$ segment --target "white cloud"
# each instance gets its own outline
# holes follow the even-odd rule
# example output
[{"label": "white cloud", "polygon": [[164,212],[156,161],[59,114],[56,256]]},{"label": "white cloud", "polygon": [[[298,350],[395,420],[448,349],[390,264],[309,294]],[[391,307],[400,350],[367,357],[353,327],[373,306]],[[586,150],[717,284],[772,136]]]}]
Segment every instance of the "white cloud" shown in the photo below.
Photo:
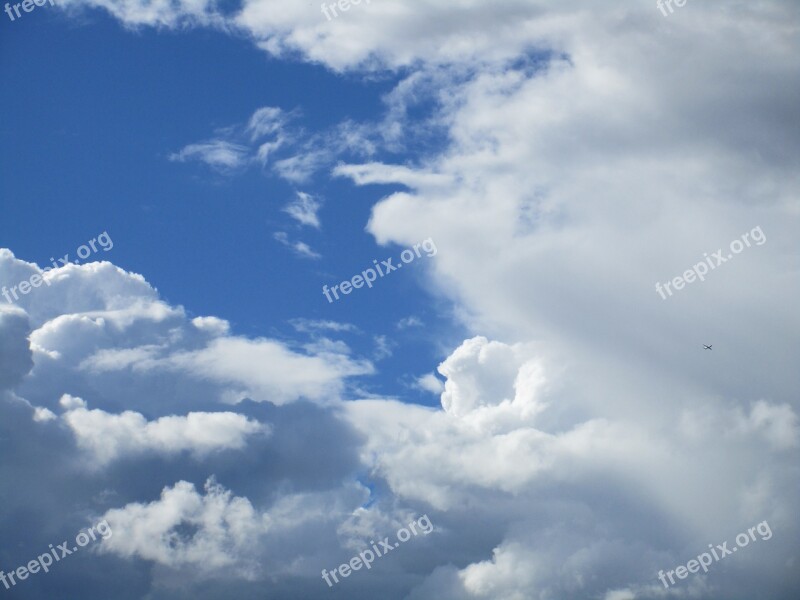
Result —
[{"label": "white cloud", "polygon": [[285,116],[282,110],[277,107],[262,107],[254,112],[248,123],[247,129],[251,134],[251,140],[254,141],[267,135],[279,133],[283,127],[285,122]]},{"label": "white cloud", "polygon": [[111,414],[101,410],[88,410],[85,401],[65,394],[59,402],[66,411],[61,418],[75,435],[79,447],[90,453],[95,466],[102,467],[122,457],[134,456],[150,452],[168,455],[188,451],[199,459],[212,452],[227,449],[243,450],[248,436],[268,433],[269,429],[266,425],[248,419],[242,415],[230,412],[191,412],[184,416],[166,416],[150,422],[142,414],[127,410],[120,414]]},{"label": "white cloud", "polygon": [[297,154],[284,159],[276,160],[273,167],[275,171],[279,176],[288,181],[295,184],[303,184],[308,182],[314,173],[330,160],[330,154],[326,151],[309,151],[301,154]]},{"label": "white cloud", "polygon": [[286,232],[277,232],[272,235],[275,240],[288,247],[297,255],[303,258],[312,259],[317,259],[321,258],[321,255],[313,250],[309,245],[301,241],[292,241]]},{"label": "white cloud", "polygon": [[433,173],[395,165],[386,165],[378,163],[370,163],[358,165],[338,165],[333,171],[334,176],[346,177],[350,178],[358,185],[397,183],[413,188],[424,187],[443,186],[452,183],[451,176]]},{"label": "white cloud", "polygon": [[402,319],[396,324],[396,328],[400,330],[412,328],[421,327],[424,325],[421,319],[415,316],[410,316]]},{"label": "white cloud", "polygon": [[[504,542],[494,549],[494,556],[456,571],[437,570],[409,598],[530,598],[559,597],[571,589],[580,589],[589,595],[621,590],[627,583],[641,598],[659,598],[658,586],[649,585],[657,569],[685,562],[686,547],[705,548],[708,539],[724,539],[765,518],[791,528],[792,501],[781,480],[789,474],[781,456],[797,442],[796,415],[789,407],[757,402],[748,414],[721,404],[705,403],[708,411],[698,427],[696,417],[668,422],[631,413],[613,418],[592,418],[581,396],[566,395],[558,371],[550,373],[534,348],[527,345],[508,345],[478,337],[464,342],[439,368],[447,378],[442,411],[383,401],[360,401],[347,405],[349,419],[370,440],[362,452],[398,496],[451,511],[467,502],[478,502],[487,509],[477,519],[493,519],[501,510],[508,525]],[[676,547],[640,533],[644,527],[668,528],[670,522],[684,523],[683,540]],[[676,595],[703,598],[701,582],[690,583]],[[574,583],[595,573],[598,583]],[[696,427],[676,436],[683,421]],[[757,561],[760,570],[770,559],[762,555]],[[597,497],[609,497],[609,506],[597,502]],[[585,519],[586,532],[577,524]],[[726,467],[733,460],[736,470]]]},{"label": "white cloud", "polygon": [[242,576],[253,576],[259,567],[250,556],[260,537],[266,534],[267,528],[262,518],[247,499],[235,496],[210,478],[205,485],[205,495],[199,494],[192,483],[181,481],[162,491],[160,499],[147,504],[131,503],[122,508],[108,511],[103,517],[110,525],[114,535],[102,542],[102,550],[126,558],[137,557],[171,567],[195,566],[208,576],[222,569],[236,569]]},{"label": "white cloud", "polygon": [[317,214],[321,207],[321,202],[309,194],[298,191],[295,199],[288,204],[283,210],[302,225],[313,227],[319,230],[320,226],[320,222]]},{"label": "white cloud", "polygon": [[173,161],[184,162],[192,160],[198,160],[222,172],[227,172],[241,168],[249,162],[248,149],[244,146],[221,140],[213,140],[206,142],[188,145],[178,152],[171,154],[169,158]]},{"label": "white cloud", "polygon": [[416,387],[432,394],[439,395],[443,392],[445,388],[443,383],[432,373],[429,373],[417,378],[415,382]]},{"label": "white cloud", "polygon": [[536,2],[507,2],[500,6],[488,6],[476,0],[467,0],[457,5],[442,4],[428,0],[417,0],[413,2],[374,2],[329,21],[318,10],[305,7],[286,8],[276,0],[247,0],[236,20],[237,25],[250,32],[261,48],[278,57],[300,51],[311,61],[322,63],[338,71],[358,67],[408,67],[419,61],[443,64],[465,62],[472,63],[513,58],[525,50],[528,46],[536,18],[541,15],[541,5]]},{"label": "white cloud", "polygon": [[291,325],[299,332],[311,333],[319,331],[350,332],[357,332],[358,328],[353,324],[327,320],[316,320],[299,318],[290,320]]},{"label": "white cloud", "polygon": [[89,6],[101,8],[107,11],[116,18],[132,28],[144,25],[158,27],[181,28],[196,26],[208,26],[225,28],[225,20],[217,10],[216,3],[212,0],[175,0],[171,2],[147,2],[143,0],[123,0],[116,2],[112,2],[105,0],[95,0],[81,1],[71,0],[62,5],[66,8],[71,8],[75,6]]},{"label": "white cloud", "polygon": [[199,377],[231,384],[244,390],[255,400],[266,400],[276,404],[281,404],[300,398],[319,400],[334,398],[342,391],[342,377],[372,372],[372,367],[366,362],[357,363],[342,355],[306,356],[294,353],[278,342],[265,339],[223,338],[214,341],[205,349],[173,355],[165,364],[188,371]]},{"label": "white cloud", "polygon": [[196,317],[191,321],[194,326],[199,329],[207,332],[215,336],[220,336],[228,334],[230,327],[229,321],[211,316],[206,316],[204,317]]},{"label": "white cloud", "polygon": [[[8,359],[2,362],[7,372],[0,371],[0,384],[19,382],[35,363],[37,379],[51,378],[61,383],[48,393],[57,398],[70,389],[81,390],[91,381],[92,403],[97,402],[94,396],[125,397],[146,381],[156,381],[166,376],[180,378],[183,391],[161,400],[160,406],[143,403],[147,414],[151,410],[168,411],[181,404],[180,397],[190,389],[207,397],[237,401],[247,396],[254,400],[282,404],[300,399],[325,402],[335,399],[344,388],[346,378],[373,372],[370,362],[351,358],[345,353],[336,353],[329,348],[317,355],[294,351],[282,342],[266,339],[251,340],[230,335],[227,321],[212,317],[199,317],[189,320],[181,309],[164,304],[141,276],[128,273],[106,262],[78,266],[72,265],[53,271],[53,284],[26,296],[24,307],[0,308],[0,327],[7,323],[9,334],[0,345],[0,355],[7,346]],[[14,278],[3,274],[15,271],[30,263],[0,256],[0,284]],[[34,403],[47,408],[56,408],[42,400]],[[131,378],[131,382],[120,385],[119,377]],[[28,349],[28,328],[33,355]]]},{"label": "white cloud", "polygon": [[258,148],[256,154],[258,160],[264,167],[269,161],[271,156],[284,145],[285,141],[281,138],[274,141],[262,143]]},{"label": "white cloud", "polygon": [[48,409],[46,408],[36,407],[34,410],[33,420],[37,422],[46,422],[51,421],[57,419],[57,415]]}]

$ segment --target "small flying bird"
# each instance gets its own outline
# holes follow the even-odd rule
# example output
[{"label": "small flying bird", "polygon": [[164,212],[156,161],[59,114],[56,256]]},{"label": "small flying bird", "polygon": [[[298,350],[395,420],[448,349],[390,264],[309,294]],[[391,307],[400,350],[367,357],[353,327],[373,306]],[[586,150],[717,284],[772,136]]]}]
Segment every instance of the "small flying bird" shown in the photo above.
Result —
[{"label": "small flying bird", "polygon": [[703,344],[704,348],[704,349],[708,350],[712,350],[713,343],[712,345],[707,345]]}]

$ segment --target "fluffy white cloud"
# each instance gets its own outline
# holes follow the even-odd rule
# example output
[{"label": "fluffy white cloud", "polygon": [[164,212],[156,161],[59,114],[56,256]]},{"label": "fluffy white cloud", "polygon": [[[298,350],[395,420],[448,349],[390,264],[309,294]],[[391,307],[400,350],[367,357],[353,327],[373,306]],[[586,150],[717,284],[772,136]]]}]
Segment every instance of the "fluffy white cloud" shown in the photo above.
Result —
[{"label": "fluffy white cloud", "polygon": [[269,427],[232,412],[191,412],[184,416],[166,416],[150,422],[142,414],[132,411],[125,411],[118,415],[95,409],[90,411],[83,400],[65,394],[59,402],[66,411],[61,418],[74,434],[79,447],[89,452],[96,466],[104,466],[121,457],[134,456],[150,452],[169,455],[187,451],[199,459],[212,452],[227,449],[243,449],[249,436],[269,433]]},{"label": "fluffy white cloud", "polygon": [[433,394],[441,394],[444,390],[444,385],[432,372],[416,378],[415,384],[418,388]]},{"label": "fluffy white cloud", "polygon": [[284,403],[301,397],[317,400],[335,398],[343,389],[343,377],[370,373],[373,367],[365,362],[354,362],[342,354],[331,353],[318,356],[305,356],[294,353],[278,342],[267,340],[249,340],[241,338],[227,338],[216,340],[203,350],[173,355],[167,363],[202,377],[232,384],[246,390],[255,399],[267,399],[276,404]]},{"label": "fluffy white cloud", "polygon": [[[710,539],[727,540],[747,526],[765,519],[794,531],[791,494],[786,493],[798,480],[791,463],[798,437],[796,412],[790,407],[758,400],[748,412],[706,400],[702,419],[695,414],[675,415],[672,426],[634,414],[612,418],[593,417],[574,409],[585,399],[564,394],[564,382],[546,368],[531,346],[504,344],[477,338],[465,341],[439,368],[448,379],[442,401],[445,412],[383,401],[361,401],[347,405],[348,417],[369,440],[362,453],[400,497],[450,511],[475,506],[464,514],[503,522],[505,541],[494,549],[493,556],[458,570],[438,570],[410,597],[479,598],[542,598],[578,592],[601,595],[630,585],[639,598],[660,598],[658,587],[652,585],[653,572],[685,562],[684,553],[701,553]],[[764,567],[784,550],[766,546],[739,568],[765,583],[768,571],[785,581],[788,566]],[[682,533],[673,543],[664,540],[669,523],[682,523]],[[675,593],[701,598],[696,582]]]},{"label": "fluffy white cloud", "polygon": [[[4,336],[0,352],[7,346],[8,359],[3,361],[5,371],[0,372],[0,382],[17,383],[33,366],[33,375],[23,388],[35,405],[54,410],[61,395],[90,389],[90,395],[78,393],[94,405],[109,397],[126,397],[144,412],[168,416],[189,406],[206,405],[210,402],[238,402],[244,398],[281,404],[301,399],[325,402],[336,399],[344,388],[346,378],[373,372],[370,362],[349,357],[349,348],[321,348],[318,353],[297,352],[283,342],[266,339],[246,339],[231,335],[226,321],[212,317],[199,317],[189,320],[181,307],[166,305],[140,275],[128,273],[108,263],[92,263],[79,266],[71,264],[49,272],[51,286],[43,286],[20,298],[19,307],[2,307],[0,320],[14,335]],[[5,251],[0,256],[0,284],[8,285],[41,270]],[[183,381],[174,395],[154,403],[135,396],[135,388],[155,386],[168,372]],[[135,384],[120,385],[120,377]],[[30,351],[27,338],[30,330]]]},{"label": "fluffy white cloud", "polygon": [[108,521],[114,535],[103,541],[102,550],[124,557],[138,557],[172,567],[192,566],[210,572],[225,568],[237,568],[243,576],[251,576],[257,566],[249,555],[254,549],[259,537],[267,531],[266,524],[247,499],[235,496],[211,479],[206,482],[204,495],[199,494],[192,483],[181,481],[162,491],[160,499],[146,504],[134,503],[109,511],[102,517]]},{"label": "fluffy white cloud", "polygon": [[439,368],[439,372],[447,379],[441,399],[444,410],[456,416],[479,412],[483,407],[503,405],[519,407],[519,416],[531,416],[540,404],[541,388],[544,384],[543,368],[533,360],[525,361],[524,350],[498,342],[489,342],[484,336],[465,341]]}]

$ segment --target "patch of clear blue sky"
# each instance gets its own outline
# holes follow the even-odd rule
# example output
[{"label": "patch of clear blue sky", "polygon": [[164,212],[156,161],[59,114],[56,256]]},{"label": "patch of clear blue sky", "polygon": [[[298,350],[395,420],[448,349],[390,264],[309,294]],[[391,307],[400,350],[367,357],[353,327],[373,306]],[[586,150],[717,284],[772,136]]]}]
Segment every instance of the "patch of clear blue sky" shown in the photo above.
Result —
[{"label": "patch of clear blue sky", "polygon": [[[125,269],[143,274],[170,303],[183,305],[191,315],[215,315],[232,321],[234,333],[297,338],[287,321],[294,318],[327,319],[355,323],[363,332],[345,337],[357,353],[370,356],[375,335],[386,335],[397,344],[393,356],[379,363],[380,375],[363,379],[363,384],[376,393],[397,394],[434,405],[439,399],[407,390],[404,378],[429,371],[438,362],[440,347],[460,342],[441,304],[421,292],[413,265],[378,281],[373,289],[361,289],[330,305],[321,293],[322,283],[335,284],[371,266],[372,260],[398,256],[401,248],[379,248],[364,230],[372,204],[393,189],[387,186],[356,187],[346,180],[321,175],[308,185],[293,186],[254,167],[232,177],[216,175],[203,165],[169,162],[168,156],[186,145],[208,139],[217,128],[243,124],[258,107],[270,106],[303,111],[297,122],[313,134],[348,118],[360,121],[378,119],[384,113],[381,98],[396,82],[398,77],[366,78],[336,75],[318,66],[273,60],[247,40],[212,31],[126,31],[101,11],[92,11],[76,22],[45,5],[13,22],[2,22],[0,37],[0,244],[10,248],[21,258],[45,265],[107,229],[115,244],[107,258]],[[294,195],[296,189],[323,197],[322,232],[298,228],[281,209]],[[279,229],[309,244],[325,258],[317,261],[298,259],[272,238]],[[425,329],[395,330],[397,320],[414,314],[426,323]],[[414,161],[420,149],[411,148],[407,154],[389,158],[390,162]]]}]

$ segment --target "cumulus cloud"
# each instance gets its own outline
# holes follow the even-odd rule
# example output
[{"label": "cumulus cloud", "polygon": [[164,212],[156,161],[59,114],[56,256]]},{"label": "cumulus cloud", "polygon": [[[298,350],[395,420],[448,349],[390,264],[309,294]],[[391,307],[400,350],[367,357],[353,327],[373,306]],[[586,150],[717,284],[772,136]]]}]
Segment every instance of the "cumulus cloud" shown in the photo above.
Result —
[{"label": "cumulus cloud", "polygon": [[444,390],[444,386],[440,380],[432,373],[429,373],[417,378],[415,382],[416,387],[432,394],[440,395]]},{"label": "cumulus cloud", "polygon": [[[748,524],[766,517],[794,530],[789,499],[780,480],[792,470],[781,458],[796,436],[792,426],[775,432],[772,418],[787,408],[758,402],[747,416],[733,408],[709,404],[707,428],[678,436],[660,424],[631,418],[592,418],[572,413],[568,425],[558,404],[569,399],[561,397],[560,387],[529,345],[512,346],[477,338],[465,341],[439,368],[447,378],[442,411],[387,402],[361,401],[348,406],[349,417],[370,441],[363,450],[396,494],[452,512],[473,501],[485,508],[466,512],[497,523],[505,541],[492,549],[492,556],[459,569],[438,568],[410,597],[479,598],[519,598],[560,596],[580,590],[586,595],[622,594],[628,584],[643,599],[663,596],[650,580],[660,568],[685,562],[682,552],[702,552],[709,539],[724,539]],[[763,547],[748,569],[761,569],[781,551]],[[654,523],[683,523],[682,533],[670,542]],[[675,594],[704,598],[705,583],[696,582]],[[729,423],[729,434],[713,435],[711,423]],[[786,581],[787,573],[778,566],[769,570]],[[790,408],[783,418],[793,424],[797,416]],[[733,458],[738,466],[734,473],[724,467]],[[594,582],[575,583],[584,575],[592,575]],[[586,519],[587,531],[575,526]],[[765,585],[767,575],[760,575],[760,585]],[[641,536],[646,529],[655,537]]]},{"label": "cumulus cloud", "polygon": [[[95,403],[95,396],[128,396],[128,383],[118,390],[120,376],[137,387],[154,385],[168,373],[181,378],[185,385],[161,406],[144,404],[148,412],[154,408],[166,416],[185,401],[195,406],[218,402],[237,402],[245,398],[281,404],[301,399],[325,402],[336,398],[343,391],[345,378],[372,373],[371,363],[328,349],[316,355],[296,351],[278,340],[241,338],[230,334],[226,321],[213,317],[196,317],[189,321],[182,308],[166,305],[140,275],[128,273],[108,263],[69,265],[51,271],[52,285],[35,290],[16,307],[2,308],[0,323],[10,332],[2,338],[8,354],[2,375],[9,384],[18,383],[33,366],[37,381],[52,381],[44,389],[32,391],[34,404],[55,411],[58,398],[72,390],[91,390],[90,402]],[[8,254],[0,258],[0,283],[14,280],[20,269],[36,269]],[[142,401],[135,398],[134,388],[130,388],[130,401],[140,406]],[[200,398],[190,401],[193,392]],[[55,381],[66,387],[59,389]]]},{"label": "cumulus cloud", "polygon": [[269,433],[268,426],[249,419],[242,415],[231,412],[191,412],[184,416],[166,416],[150,422],[140,413],[129,410],[117,415],[95,409],[90,411],[83,400],[64,394],[59,403],[67,411],[60,417],[72,431],[76,438],[78,446],[90,453],[96,466],[104,466],[120,457],[124,457],[152,452],[168,455],[188,451],[199,459],[214,451],[244,448],[248,436]]},{"label": "cumulus cloud", "polygon": [[228,567],[241,569],[245,577],[258,566],[248,556],[260,536],[267,532],[266,524],[247,499],[235,496],[210,478],[204,485],[204,494],[199,494],[193,484],[183,481],[163,490],[160,499],[146,504],[132,503],[121,508],[108,511],[104,516],[115,534],[103,542],[102,550],[125,558],[138,557],[171,567],[191,566],[201,568],[202,574]]}]

